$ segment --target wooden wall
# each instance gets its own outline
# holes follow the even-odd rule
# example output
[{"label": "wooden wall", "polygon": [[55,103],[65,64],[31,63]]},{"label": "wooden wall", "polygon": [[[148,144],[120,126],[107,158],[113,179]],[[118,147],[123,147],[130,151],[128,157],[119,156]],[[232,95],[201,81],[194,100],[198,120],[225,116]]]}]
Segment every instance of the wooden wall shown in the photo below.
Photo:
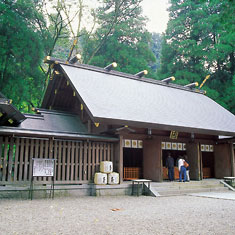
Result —
[{"label": "wooden wall", "polygon": [[195,180],[200,180],[202,179],[201,170],[201,161],[200,146],[198,143],[187,143],[186,146],[186,151],[188,158],[190,166],[190,179]]},{"label": "wooden wall", "polygon": [[232,176],[232,168],[231,155],[232,153],[231,148],[229,144],[218,144],[216,145],[215,146],[215,177],[221,179],[224,177]]},{"label": "wooden wall", "polygon": [[[95,142],[63,140],[41,139],[19,138],[0,136],[0,185],[22,182],[26,182],[30,181],[32,174],[32,158],[51,158],[56,159],[55,178],[55,182],[62,183],[83,183],[93,181],[94,174],[99,171],[100,162],[105,160],[109,161],[113,161],[114,151],[114,144],[105,142]],[[51,180],[46,177],[38,177],[35,180],[46,183]]]},{"label": "wooden wall", "polygon": [[145,179],[150,179],[157,182],[162,181],[163,177],[162,176],[162,158],[161,141],[159,137],[154,137],[156,138],[148,139],[144,140],[143,157],[143,174]]}]

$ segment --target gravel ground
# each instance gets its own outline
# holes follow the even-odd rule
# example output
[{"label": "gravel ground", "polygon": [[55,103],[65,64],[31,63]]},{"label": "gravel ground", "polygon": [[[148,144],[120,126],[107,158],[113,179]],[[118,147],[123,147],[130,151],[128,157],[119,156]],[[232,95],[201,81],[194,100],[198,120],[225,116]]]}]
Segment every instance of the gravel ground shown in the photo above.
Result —
[{"label": "gravel ground", "polygon": [[[116,197],[90,197],[68,198],[60,198],[40,200],[0,200],[0,235],[11,234],[51,234],[87,234],[91,235],[95,234],[99,235],[108,234],[169,234],[227,234],[235,234],[235,201],[229,200],[204,198],[189,196],[164,197],[158,198],[142,196],[140,197],[122,196]],[[117,209],[116,211],[111,209]]]}]

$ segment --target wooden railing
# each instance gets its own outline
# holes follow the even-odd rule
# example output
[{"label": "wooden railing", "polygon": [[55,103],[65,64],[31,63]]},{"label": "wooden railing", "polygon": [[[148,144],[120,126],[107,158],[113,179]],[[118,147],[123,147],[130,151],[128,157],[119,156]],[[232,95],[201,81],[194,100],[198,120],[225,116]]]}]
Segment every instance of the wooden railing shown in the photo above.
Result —
[{"label": "wooden railing", "polygon": [[140,179],[142,174],[141,169],[140,167],[124,167],[124,180],[139,179]]},{"label": "wooden railing", "polygon": [[[101,142],[96,142],[63,140],[43,139],[22,138],[6,137],[0,136],[0,184],[10,184],[20,182],[26,182],[30,181],[32,174],[32,158],[52,158],[56,159],[55,176],[55,182],[62,183],[80,183],[92,181],[94,176],[95,172],[99,171],[100,162],[105,160],[109,161],[113,161],[113,150],[114,148],[113,143]],[[37,177],[35,180],[41,183],[51,181],[47,177]]]},{"label": "wooden railing", "polygon": [[[168,168],[164,167],[163,168],[163,180],[168,179],[169,179],[168,176]],[[174,179],[179,179],[179,172],[178,167],[174,167]]]}]

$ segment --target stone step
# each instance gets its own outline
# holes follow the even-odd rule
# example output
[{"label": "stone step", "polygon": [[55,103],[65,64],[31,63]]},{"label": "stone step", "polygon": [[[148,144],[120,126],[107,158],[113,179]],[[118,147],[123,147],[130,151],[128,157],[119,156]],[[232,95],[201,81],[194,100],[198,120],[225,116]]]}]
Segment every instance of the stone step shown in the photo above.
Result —
[{"label": "stone step", "polygon": [[173,186],[172,185],[163,187],[157,186],[150,186],[153,188],[158,191],[171,190],[176,190],[191,189],[195,189],[206,188],[210,189],[217,188],[223,188],[225,187],[221,184],[213,185],[190,185],[190,183],[181,183],[181,184]]},{"label": "stone step", "polygon": [[219,187],[217,188],[210,189],[206,188],[201,188],[196,190],[194,189],[175,190],[171,190],[161,191],[158,192],[159,196],[169,196],[180,195],[184,195],[193,193],[208,192],[225,192],[229,190],[227,188],[223,188]]},{"label": "stone step", "polygon": [[209,180],[198,181],[182,182],[167,182],[159,183],[153,182],[151,185],[151,191],[153,196],[164,196],[181,195],[193,193],[202,192],[222,192],[230,190],[222,184],[221,185],[220,180],[215,179],[211,179]]},{"label": "stone step", "polygon": [[[185,183],[189,183],[191,185],[216,185],[220,184],[220,180],[204,180],[202,181],[193,181],[187,182]],[[162,183],[156,182],[155,182],[150,183],[154,186],[162,186],[162,187],[171,185],[173,186],[181,184],[181,182],[175,181],[173,182],[160,182]]]}]

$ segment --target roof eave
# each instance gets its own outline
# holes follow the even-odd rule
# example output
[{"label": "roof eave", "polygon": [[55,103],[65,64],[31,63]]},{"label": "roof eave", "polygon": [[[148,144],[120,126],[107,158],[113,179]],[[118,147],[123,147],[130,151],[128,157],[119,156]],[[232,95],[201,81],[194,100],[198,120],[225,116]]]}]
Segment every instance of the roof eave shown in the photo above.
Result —
[{"label": "roof eave", "polygon": [[221,135],[228,136],[235,136],[235,132],[232,132],[220,130],[205,129],[198,127],[189,127],[170,125],[158,124],[154,123],[150,123],[134,121],[125,120],[117,119],[112,119],[100,117],[94,117],[95,122],[104,123],[102,124],[107,123],[111,125],[121,125],[125,126],[125,125],[133,127],[142,128],[150,128],[158,130],[172,131],[174,130],[175,131],[189,133],[201,134],[217,136]]},{"label": "roof eave", "polygon": [[20,112],[13,104],[12,106],[11,100],[6,99],[4,98],[0,98],[0,111],[4,113],[5,115],[6,116],[2,118],[6,120],[2,120],[4,121],[0,120],[0,124],[2,121],[3,123],[10,119],[15,123],[13,124],[18,125],[26,119],[25,115]]},{"label": "roof eave", "polygon": [[6,127],[0,127],[0,134],[7,135],[18,136],[23,137],[41,137],[63,139],[75,139],[84,140],[103,141],[116,142],[120,139],[114,137],[98,135],[87,134],[83,133],[76,133],[58,132],[54,132],[35,130],[29,130],[21,129]]}]

